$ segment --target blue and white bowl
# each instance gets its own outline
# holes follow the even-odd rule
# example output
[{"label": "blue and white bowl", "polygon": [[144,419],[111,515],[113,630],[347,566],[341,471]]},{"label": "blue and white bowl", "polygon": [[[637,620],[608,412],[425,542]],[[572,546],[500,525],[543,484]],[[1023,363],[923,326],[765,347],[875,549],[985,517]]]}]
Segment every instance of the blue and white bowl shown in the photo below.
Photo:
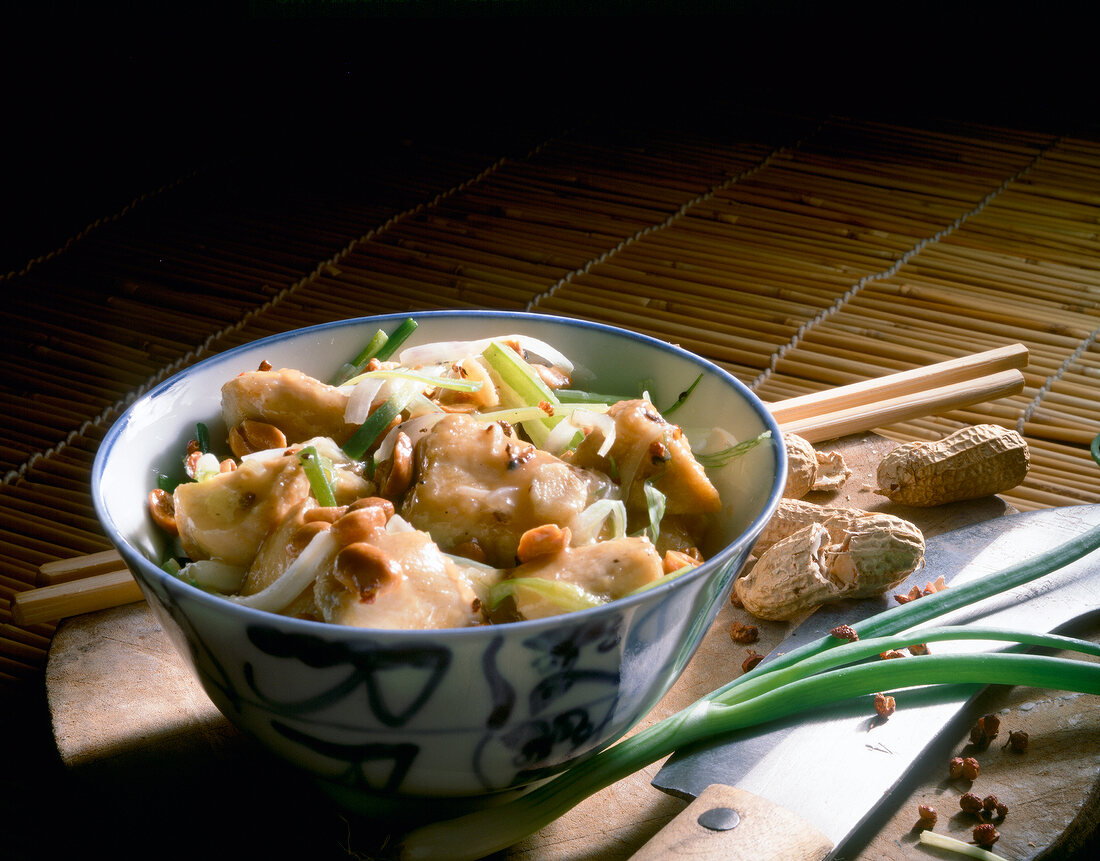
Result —
[{"label": "blue and white bowl", "polygon": [[232,603],[193,587],[160,569],[168,545],[148,514],[146,499],[160,472],[172,471],[199,421],[207,423],[213,439],[224,439],[219,393],[223,383],[267,360],[275,367],[293,367],[326,380],[380,328],[393,330],[407,315],[361,318],[310,327],[247,344],[193,365],[142,397],[109,429],[92,469],[94,502],[101,522],[133,573],[156,616],[218,708],[239,728],[318,779],[339,798],[475,797],[523,786],[567,768],[616,740],[643,718],[680,676],[724,601],[783,489],[787,467],[779,430],[765,407],[742,383],[712,363],[667,343],[609,326],[543,315],[463,311],[416,313],[419,326],[409,344],[523,333],[551,343],[592,375],[597,391],[634,391],[643,379],[656,404],[670,403],[701,374],[703,378],[674,419],[688,434],[717,425],[743,441],[770,429],[773,440],[711,474],[724,502],[718,540],[701,567],[663,586],[596,608],[541,620],[443,631],[401,631],[358,629],[274,615]]}]

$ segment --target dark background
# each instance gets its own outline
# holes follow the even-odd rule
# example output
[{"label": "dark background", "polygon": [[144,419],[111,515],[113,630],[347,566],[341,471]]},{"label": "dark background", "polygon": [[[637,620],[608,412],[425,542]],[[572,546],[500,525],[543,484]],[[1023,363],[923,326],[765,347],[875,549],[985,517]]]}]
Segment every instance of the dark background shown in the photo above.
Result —
[{"label": "dark background", "polygon": [[507,136],[523,127],[556,131],[608,110],[722,112],[728,105],[900,119],[928,115],[977,119],[1021,128],[1072,131],[1096,122],[1095,49],[1078,4],[1058,2],[809,2],[805,0],[685,0],[681,2],[584,2],[573,0],[256,0],[209,7],[183,3],[27,4],[0,25],[0,72],[4,77],[0,151],[7,150],[1,189],[6,225],[0,236],[0,271],[16,269],[138,197],[218,159],[280,157],[300,161],[368,157],[373,144],[397,136]]}]

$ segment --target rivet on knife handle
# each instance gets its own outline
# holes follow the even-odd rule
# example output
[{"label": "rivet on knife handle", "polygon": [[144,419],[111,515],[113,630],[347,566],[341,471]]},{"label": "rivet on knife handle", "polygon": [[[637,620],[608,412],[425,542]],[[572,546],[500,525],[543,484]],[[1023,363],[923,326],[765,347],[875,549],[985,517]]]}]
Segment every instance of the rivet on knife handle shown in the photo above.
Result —
[{"label": "rivet on knife handle", "polygon": [[[715,784],[706,789],[634,855],[631,861],[666,861],[671,858],[712,861],[820,861],[835,847],[827,837],[792,812],[763,798],[733,787]],[[712,811],[724,809],[735,812],[737,821],[733,827],[715,828],[710,822]]]}]

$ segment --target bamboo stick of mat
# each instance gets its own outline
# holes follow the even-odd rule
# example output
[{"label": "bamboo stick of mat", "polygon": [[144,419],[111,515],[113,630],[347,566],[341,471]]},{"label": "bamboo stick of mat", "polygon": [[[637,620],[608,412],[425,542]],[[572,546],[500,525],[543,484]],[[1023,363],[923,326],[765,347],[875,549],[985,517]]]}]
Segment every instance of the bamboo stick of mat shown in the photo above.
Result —
[{"label": "bamboo stick of mat", "polygon": [[[784,433],[797,433],[812,443],[1018,393],[1025,383],[1019,368],[1027,363],[1027,350],[1023,345],[1015,344],[973,355],[767,405]],[[47,584],[14,594],[12,601],[12,618],[18,625],[50,621],[138,601],[143,597],[129,570],[117,570],[120,558],[113,550],[42,565],[37,582]]]}]

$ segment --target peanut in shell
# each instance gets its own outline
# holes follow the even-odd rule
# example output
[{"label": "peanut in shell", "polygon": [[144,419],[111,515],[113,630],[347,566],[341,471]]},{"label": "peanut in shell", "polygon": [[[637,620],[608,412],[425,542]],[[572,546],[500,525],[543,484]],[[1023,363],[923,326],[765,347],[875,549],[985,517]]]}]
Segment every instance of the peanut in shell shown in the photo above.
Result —
[{"label": "peanut in shell", "polygon": [[1028,474],[1030,458],[1027,443],[1017,431],[994,425],[985,424],[965,427],[935,442],[917,441],[901,444],[887,454],[877,468],[878,493],[899,504],[917,507],[928,507],[989,496],[1009,490],[1019,485]]}]

